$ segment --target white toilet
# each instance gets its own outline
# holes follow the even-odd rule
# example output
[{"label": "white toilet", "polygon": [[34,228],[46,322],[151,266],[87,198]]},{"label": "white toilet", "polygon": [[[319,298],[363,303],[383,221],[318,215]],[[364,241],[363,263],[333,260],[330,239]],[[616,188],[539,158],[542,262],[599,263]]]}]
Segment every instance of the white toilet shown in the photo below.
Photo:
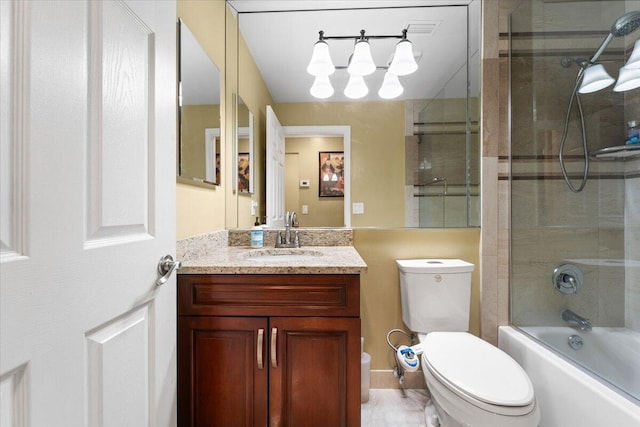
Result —
[{"label": "white toilet", "polygon": [[421,361],[423,371],[439,420],[426,419],[429,426],[455,427],[537,427],[540,417],[535,398],[532,384],[524,370],[508,355],[496,347],[468,333],[471,284],[471,274],[475,265],[460,260],[450,259],[414,259],[410,260],[397,260],[400,276],[403,321],[413,331],[417,333],[423,350]]}]

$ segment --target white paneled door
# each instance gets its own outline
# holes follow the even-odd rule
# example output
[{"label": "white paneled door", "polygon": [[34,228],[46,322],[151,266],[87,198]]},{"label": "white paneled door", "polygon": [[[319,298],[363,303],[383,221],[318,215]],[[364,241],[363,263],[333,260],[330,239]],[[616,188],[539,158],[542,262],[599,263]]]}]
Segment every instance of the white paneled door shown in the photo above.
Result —
[{"label": "white paneled door", "polygon": [[0,192],[1,217],[0,314],[0,423],[1,427],[142,426],[165,427],[176,423],[175,275],[162,286],[156,286],[158,260],[166,254],[175,254],[175,2],[166,0],[120,1],[115,0],[23,1],[0,0],[1,109]]},{"label": "white paneled door", "polygon": [[267,222],[267,227],[284,227],[285,215],[285,202],[284,198],[285,192],[285,137],[284,130],[280,123],[271,106],[268,105],[266,111],[266,185],[266,200]]}]

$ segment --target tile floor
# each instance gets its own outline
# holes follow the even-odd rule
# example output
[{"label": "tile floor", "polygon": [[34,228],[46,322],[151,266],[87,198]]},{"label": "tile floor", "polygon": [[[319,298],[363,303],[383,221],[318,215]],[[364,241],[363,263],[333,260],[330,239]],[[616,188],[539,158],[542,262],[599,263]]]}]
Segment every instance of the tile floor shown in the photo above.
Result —
[{"label": "tile floor", "polygon": [[427,427],[425,419],[424,409],[429,397],[426,390],[416,389],[408,389],[406,398],[402,396],[401,390],[397,389],[371,389],[368,402],[361,404],[361,427]]}]

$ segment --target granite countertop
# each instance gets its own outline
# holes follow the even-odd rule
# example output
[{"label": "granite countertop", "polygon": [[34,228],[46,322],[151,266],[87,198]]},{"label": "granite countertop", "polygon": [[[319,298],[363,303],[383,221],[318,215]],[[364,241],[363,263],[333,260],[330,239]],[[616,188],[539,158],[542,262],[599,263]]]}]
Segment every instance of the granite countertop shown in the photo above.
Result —
[{"label": "granite countertop", "polygon": [[[178,274],[358,274],[366,272],[367,266],[353,246],[306,246],[294,249],[276,249],[272,247],[266,247],[259,249],[253,249],[248,246],[227,246],[184,258]],[[285,254],[282,260],[276,258]]]}]

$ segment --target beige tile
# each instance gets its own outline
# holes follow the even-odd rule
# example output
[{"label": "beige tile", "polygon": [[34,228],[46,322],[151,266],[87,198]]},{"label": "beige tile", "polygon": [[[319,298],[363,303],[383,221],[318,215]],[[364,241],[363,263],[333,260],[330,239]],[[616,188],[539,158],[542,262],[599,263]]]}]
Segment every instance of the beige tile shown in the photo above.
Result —
[{"label": "beige tile", "polygon": [[497,344],[498,300],[498,291],[497,256],[482,256],[482,277],[481,300],[481,337],[492,344]]},{"label": "beige tile", "polygon": [[499,10],[500,3],[497,1],[482,1],[482,20],[483,54],[484,58],[498,58],[498,50],[499,30],[498,26],[500,9]]},{"label": "beige tile", "polygon": [[500,110],[500,104],[499,89],[500,85],[499,64],[500,60],[498,58],[482,59],[482,62],[482,128],[482,138],[483,156],[493,157],[497,156],[500,133],[500,118],[499,114]]},{"label": "beige tile", "polygon": [[483,175],[482,196],[482,256],[493,256],[497,255],[498,236],[498,192],[497,169],[497,158],[493,157],[482,157],[482,164]]}]

